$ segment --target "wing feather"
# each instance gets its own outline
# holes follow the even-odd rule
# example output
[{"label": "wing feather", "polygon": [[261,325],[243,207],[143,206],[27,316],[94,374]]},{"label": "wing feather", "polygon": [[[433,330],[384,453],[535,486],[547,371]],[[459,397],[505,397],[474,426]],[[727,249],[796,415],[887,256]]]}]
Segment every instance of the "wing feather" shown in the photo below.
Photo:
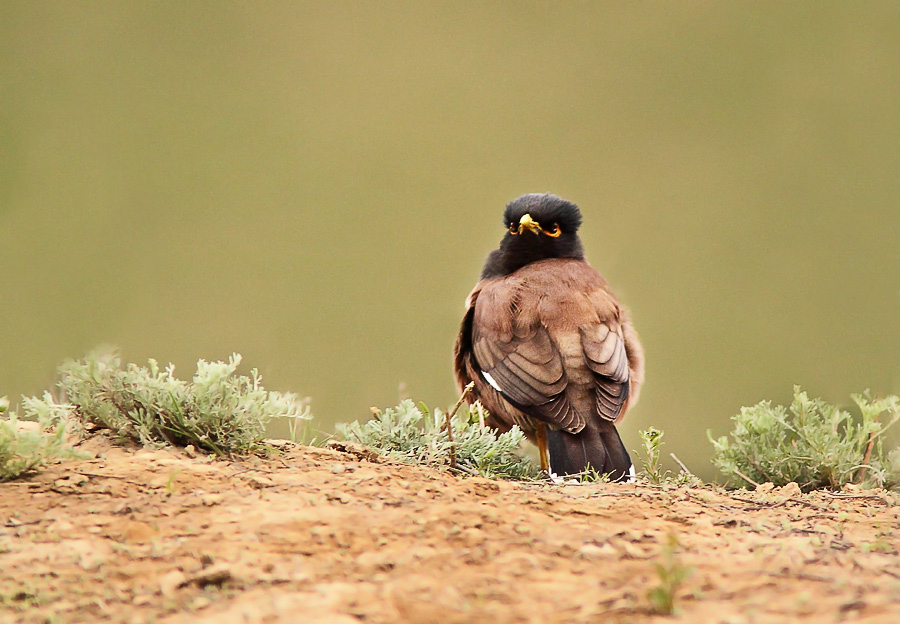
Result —
[{"label": "wing feather", "polygon": [[[476,329],[476,335],[474,343],[474,353],[479,366],[500,384],[504,392],[509,394],[515,403],[524,406],[544,405],[551,401],[565,389],[566,381],[560,357],[548,336],[527,341],[514,339],[505,342],[491,339],[488,332],[480,332]],[[540,328],[534,333],[536,337],[546,333],[546,329]]]},{"label": "wing feather", "polygon": [[[563,363],[563,357],[547,329],[535,318],[531,324],[520,323],[516,325],[515,331],[503,332],[490,322],[475,323],[473,329],[473,352],[478,366],[500,386],[502,396],[519,409],[533,417],[565,430],[578,431],[584,426],[584,418],[575,410],[565,394],[568,383]],[[481,317],[491,319],[495,311],[489,310]]]},{"label": "wing feather", "polygon": [[587,365],[595,376],[596,407],[599,416],[607,420],[614,421],[619,417],[627,400],[629,391],[629,371],[627,354],[621,328],[611,322],[581,327],[582,345]]}]

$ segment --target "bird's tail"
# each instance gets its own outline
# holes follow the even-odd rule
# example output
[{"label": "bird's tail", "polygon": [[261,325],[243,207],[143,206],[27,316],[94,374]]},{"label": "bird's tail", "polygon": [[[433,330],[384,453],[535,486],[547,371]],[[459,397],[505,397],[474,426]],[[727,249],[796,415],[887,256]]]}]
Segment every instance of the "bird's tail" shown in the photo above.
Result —
[{"label": "bird's tail", "polygon": [[590,468],[601,474],[609,474],[612,481],[626,481],[633,475],[632,461],[613,423],[604,420],[600,422],[588,422],[581,432],[574,434],[559,430],[547,429],[547,437],[551,471],[557,475],[578,474]]}]

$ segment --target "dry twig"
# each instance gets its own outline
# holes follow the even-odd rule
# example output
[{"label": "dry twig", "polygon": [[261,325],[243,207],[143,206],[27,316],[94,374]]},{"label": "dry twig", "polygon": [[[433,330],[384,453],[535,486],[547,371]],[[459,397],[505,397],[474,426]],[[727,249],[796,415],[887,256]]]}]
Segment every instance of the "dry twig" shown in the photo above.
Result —
[{"label": "dry twig", "polygon": [[[873,431],[869,433],[869,437],[860,472],[859,482],[863,481],[865,477],[867,467],[868,467],[875,440],[875,432]],[[878,422],[878,416],[875,416],[874,422]]]},{"label": "dry twig", "polygon": [[688,475],[693,477],[694,475],[678,457],[674,453],[670,453],[670,455],[676,463],[680,466],[684,473]]},{"label": "dry twig", "polygon": [[445,425],[450,445],[450,468],[457,468],[456,454],[456,450],[452,432],[451,420],[462,404],[466,397],[474,388],[474,382],[470,382],[464,389],[454,407],[446,414]]},{"label": "dry twig", "polygon": [[839,493],[823,492],[827,497],[834,499],[862,499],[877,500],[883,503],[886,503],[885,496],[874,494],[849,494]]},{"label": "dry twig", "polygon": [[741,477],[751,484],[757,487],[759,487],[760,484],[755,481],[742,473],[736,469],[734,471],[737,475]]}]

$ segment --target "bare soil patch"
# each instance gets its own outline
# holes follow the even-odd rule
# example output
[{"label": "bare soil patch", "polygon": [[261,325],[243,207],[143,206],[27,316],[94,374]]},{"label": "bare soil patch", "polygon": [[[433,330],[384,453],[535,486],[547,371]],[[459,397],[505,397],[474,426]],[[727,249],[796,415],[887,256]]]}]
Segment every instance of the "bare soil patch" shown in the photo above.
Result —
[{"label": "bare soil patch", "polygon": [[[541,485],[458,478],[438,471],[386,462],[365,455],[288,445],[280,458],[220,461],[175,450],[128,450],[95,435],[81,446],[97,459],[56,465],[29,479],[0,484],[0,622],[321,623],[386,622],[723,622],[900,622],[900,506],[892,493],[801,494],[790,489],[731,494],[707,488],[658,488],[623,484]],[[675,561],[694,570],[677,592],[678,616],[668,617],[653,614],[646,593],[661,582],[654,565],[664,562],[663,549],[673,533],[683,546]]]}]

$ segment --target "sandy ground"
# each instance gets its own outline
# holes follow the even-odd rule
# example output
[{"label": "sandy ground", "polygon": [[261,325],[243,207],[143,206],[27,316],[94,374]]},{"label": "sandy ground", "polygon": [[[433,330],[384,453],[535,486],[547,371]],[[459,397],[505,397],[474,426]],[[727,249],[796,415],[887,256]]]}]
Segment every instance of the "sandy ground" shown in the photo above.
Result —
[{"label": "sandy ground", "polygon": [[[772,622],[900,622],[900,500],[883,492],[802,495],[790,488],[732,494],[708,488],[670,488],[615,484],[541,485],[458,478],[441,472],[379,461],[335,450],[287,446],[280,457],[235,462],[214,460],[177,450],[128,450],[95,436],[81,445],[97,459],[56,465],[29,479],[0,484],[0,622],[320,623],[387,622]],[[657,565],[691,573],[675,593],[676,616],[654,615],[647,593],[662,582]],[[673,556],[664,551],[673,536],[681,546]]]}]

